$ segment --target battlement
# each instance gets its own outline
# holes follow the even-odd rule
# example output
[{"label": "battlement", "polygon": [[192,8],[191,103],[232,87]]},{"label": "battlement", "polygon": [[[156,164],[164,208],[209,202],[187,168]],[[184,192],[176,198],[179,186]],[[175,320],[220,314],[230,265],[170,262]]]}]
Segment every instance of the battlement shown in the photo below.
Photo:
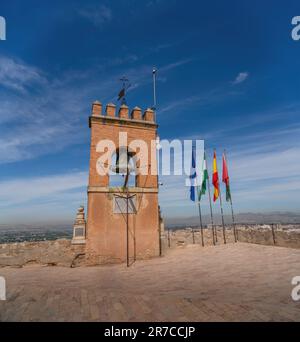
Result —
[{"label": "battlement", "polygon": [[153,110],[149,108],[142,112],[142,108],[136,107],[130,112],[129,107],[125,105],[121,105],[117,114],[117,106],[111,103],[107,104],[104,113],[103,110],[103,106],[99,101],[95,101],[92,106],[92,118],[96,118],[117,120],[122,121],[142,123],[152,124],[156,125],[155,122],[155,114]]}]

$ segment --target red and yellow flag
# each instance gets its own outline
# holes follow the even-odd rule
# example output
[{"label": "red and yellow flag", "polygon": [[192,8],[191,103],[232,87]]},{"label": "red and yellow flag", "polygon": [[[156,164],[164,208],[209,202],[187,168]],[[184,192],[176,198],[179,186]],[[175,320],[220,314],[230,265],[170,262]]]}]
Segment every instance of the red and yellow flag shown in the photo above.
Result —
[{"label": "red and yellow flag", "polygon": [[219,185],[219,178],[217,164],[217,159],[216,152],[214,152],[213,167],[213,172],[212,183],[214,187],[214,202],[216,202],[218,200],[220,192]]},{"label": "red and yellow flag", "polygon": [[227,163],[226,157],[224,152],[223,157],[223,171],[222,180],[224,184],[225,182],[226,188],[226,200],[227,202],[231,201],[230,181],[229,179]]}]

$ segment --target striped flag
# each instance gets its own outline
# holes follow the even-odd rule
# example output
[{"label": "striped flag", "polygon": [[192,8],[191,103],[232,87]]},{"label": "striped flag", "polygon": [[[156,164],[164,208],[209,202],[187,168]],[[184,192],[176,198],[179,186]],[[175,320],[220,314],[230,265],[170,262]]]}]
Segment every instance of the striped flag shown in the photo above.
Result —
[{"label": "striped flag", "polygon": [[212,183],[214,187],[214,201],[215,203],[218,199],[220,194],[219,182],[219,178],[217,164],[217,160],[216,151],[214,152],[213,167],[213,172]]},{"label": "striped flag", "polygon": [[230,182],[228,172],[227,162],[226,159],[225,154],[223,154],[223,169],[222,180],[224,184],[225,182],[226,188],[226,201],[229,202],[231,201],[231,197]]},{"label": "striped flag", "polygon": [[206,154],[204,151],[204,155],[202,169],[202,181],[201,186],[202,187],[198,188],[198,199],[200,203],[202,196],[206,194],[207,186],[207,182],[209,178],[207,167],[206,158]]},{"label": "striped flag", "polygon": [[195,149],[193,147],[192,154],[192,163],[190,175],[190,181],[191,185],[190,192],[190,197],[191,201],[195,202],[196,200],[196,194],[197,180],[196,163],[195,153]]}]

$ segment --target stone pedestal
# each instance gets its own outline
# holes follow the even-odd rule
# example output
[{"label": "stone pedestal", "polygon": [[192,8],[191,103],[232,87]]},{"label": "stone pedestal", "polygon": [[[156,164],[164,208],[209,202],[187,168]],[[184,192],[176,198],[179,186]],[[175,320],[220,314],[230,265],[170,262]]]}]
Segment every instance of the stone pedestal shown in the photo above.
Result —
[{"label": "stone pedestal", "polygon": [[74,225],[73,231],[73,235],[72,244],[85,244],[86,242],[86,224],[85,217],[84,208],[82,205],[78,210],[76,218]]}]

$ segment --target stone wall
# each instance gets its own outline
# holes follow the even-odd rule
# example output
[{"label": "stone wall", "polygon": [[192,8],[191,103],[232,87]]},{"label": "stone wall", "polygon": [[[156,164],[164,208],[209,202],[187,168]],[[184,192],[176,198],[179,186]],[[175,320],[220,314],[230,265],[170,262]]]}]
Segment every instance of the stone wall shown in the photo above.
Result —
[{"label": "stone wall", "polygon": [[70,240],[55,240],[57,241],[33,242],[16,243],[6,244],[0,244],[0,267],[10,266],[13,267],[21,267],[31,265],[59,266],[72,267],[80,266],[84,260],[84,245],[72,245]]},{"label": "stone wall", "polygon": [[[4,244],[0,244],[0,267],[20,267],[32,265],[75,267],[82,266],[89,264],[85,257],[85,245],[72,245],[71,240],[56,240],[58,241],[31,242]],[[265,225],[239,225],[237,227],[239,242],[295,248],[300,248],[300,228],[295,226]],[[195,229],[188,228],[182,229],[171,230],[166,229],[163,235],[162,244],[163,255],[171,248],[185,247],[194,243],[201,245],[202,241],[200,229]],[[204,242],[205,246],[213,246],[212,229],[206,228],[203,232]],[[234,243],[234,238],[233,229],[227,227],[226,232],[226,239],[227,243]],[[217,227],[218,244],[223,244],[223,232],[222,227]]]},{"label": "stone wall", "polygon": [[262,226],[247,226],[239,227],[239,241],[242,242],[267,245],[273,245],[281,247],[296,248],[296,249],[300,248],[300,227],[291,225],[286,226],[278,225],[264,225]]},{"label": "stone wall", "polygon": [[[189,228],[184,229],[175,229],[177,230],[169,229],[165,229],[165,237],[163,245],[165,252],[169,248],[173,248],[182,247],[193,244],[198,244],[202,245],[201,229],[194,228],[196,229]],[[213,246],[213,239],[212,230],[205,228],[203,231],[203,238],[205,246]],[[227,229],[225,234],[226,238],[226,242],[230,243],[234,243],[234,235],[232,230]],[[217,230],[217,243],[220,243],[224,241],[223,232],[222,228],[218,227]]]},{"label": "stone wall", "polygon": [[[237,225],[237,233],[239,242],[267,245],[272,245],[293,248],[300,248],[300,227],[291,225]],[[201,230],[198,228],[187,228],[185,229],[167,229],[165,233],[165,240],[163,245],[165,251],[169,248],[183,247],[194,243],[202,245]],[[213,245],[212,228],[206,228],[203,230],[204,242],[205,247]],[[233,229],[230,227],[226,227],[226,232],[225,234],[227,243],[234,243],[234,238]],[[218,227],[217,230],[218,244],[223,243],[224,240],[222,227]]]}]

